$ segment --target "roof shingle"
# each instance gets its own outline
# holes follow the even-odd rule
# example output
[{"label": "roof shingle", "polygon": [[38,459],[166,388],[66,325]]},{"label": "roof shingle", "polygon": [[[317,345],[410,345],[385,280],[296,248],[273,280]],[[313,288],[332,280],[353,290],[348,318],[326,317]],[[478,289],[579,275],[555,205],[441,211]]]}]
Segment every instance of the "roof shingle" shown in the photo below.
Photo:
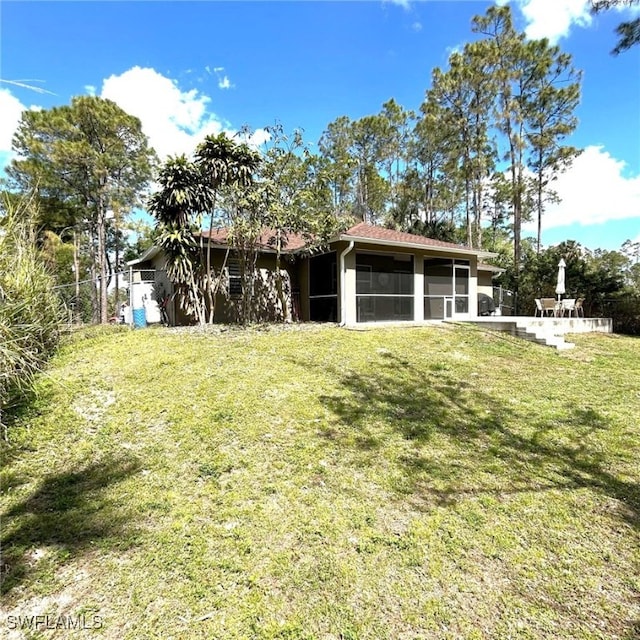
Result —
[{"label": "roof shingle", "polygon": [[423,245],[431,247],[437,247],[463,249],[469,249],[466,246],[437,240],[414,234],[394,230],[362,222],[352,227],[343,234],[345,236],[364,239],[379,240],[401,244],[414,244]]},{"label": "roof shingle", "polygon": [[[436,248],[446,248],[460,250],[471,250],[466,246],[429,238],[423,236],[394,230],[361,222],[341,234],[340,238],[350,238],[375,241],[381,241],[399,245],[418,245]],[[286,244],[282,249],[282,253],[294,253],[306,247],[309,243],[302,234],[288,233]],[[265,250],[275,250],[275,230],[264,228],[257,242],[258,248]],[[228,229],[222,228],[216,228],[210,234],[207,230],[202,232],[202,237],[210,239],[212,243],[223,245],[228,243],[229,236]]]},{"label": "roof shingle", "polygon": [[[285,253],[297,251],[305,247],[307,243],[302,235],[295,233],[288,233],[286,237],[286,243],[282,250]],[[218,228],[211,231],[202,231],[201,236],[206,239],[209,238],[213,244],[227,245],[229,238],[229,231],[225,228]],[[257,242],[258,248],[275,250],[275,230],[265,228],[263,229]]]}]

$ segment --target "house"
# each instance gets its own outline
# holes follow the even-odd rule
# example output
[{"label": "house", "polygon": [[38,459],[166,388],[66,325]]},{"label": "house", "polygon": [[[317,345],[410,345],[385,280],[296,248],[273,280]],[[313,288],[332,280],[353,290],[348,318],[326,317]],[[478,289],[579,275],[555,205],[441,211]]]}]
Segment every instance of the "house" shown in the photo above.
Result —
[{"label": "house", "polygon": [[[409,322],[442,319],[468,319],[477,317],[477,297],[480,282],[490,282],[494,268],[480,261],[495,254],[364,223],[359,223],[330,241],[324,252],[310,253],[302,236],[290,234],[282,252],[281,269],[290,316],[297,320],[337,322],[348,325],[370,322],[404,321]],[[213,266],[218,272],[225,262],[224,285],[216,301],[216,322],[237,321],[242,291],[238,256],[229,248],[226,230],[216,230],[209,234],[203,231],[203,238],[208,241]],[[281,303],[276,294],[275,281],[276,254],[273,245],[273,233],[264,231],[258,242],[255,283],[251,298],[258,319],[273,320],[282,316]],[[148,300],[173,291],[164,271],[165,264],[161,249],[153,247],[138,259],[128,263],[132,276],[132,308]],[[187,321],[173,303],[169,308],[170,322],[180,324]],[[148,284],[146,293],[136,293],[136,282]]]},{"label": "house", "polygon": [[493,296],[493,290],[495,286],[494,282],[494,278],[500,275],[506,271],[506,269],[493,265],[484,263],[478,262],[477,269],[478,267],[478,293],[482,293],[489,296]]}]

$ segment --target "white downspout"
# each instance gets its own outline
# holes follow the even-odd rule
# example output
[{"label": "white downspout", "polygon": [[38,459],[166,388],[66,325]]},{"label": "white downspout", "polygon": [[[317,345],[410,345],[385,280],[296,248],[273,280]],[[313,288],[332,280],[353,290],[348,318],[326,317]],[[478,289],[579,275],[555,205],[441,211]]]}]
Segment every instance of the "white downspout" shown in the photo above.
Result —
[{"label": "white downspout", "polygon": [[355,245],[355,241],[351,240],[346,248],[340,255],[340,270],[341,276],[340,289],[341,305],[340,303],[341,319],[340,326],[345,326],[346,322],[346,307],[345,303],[346,295],[345,279],[346,281],[345,266],[345,258],[353,249]]}]

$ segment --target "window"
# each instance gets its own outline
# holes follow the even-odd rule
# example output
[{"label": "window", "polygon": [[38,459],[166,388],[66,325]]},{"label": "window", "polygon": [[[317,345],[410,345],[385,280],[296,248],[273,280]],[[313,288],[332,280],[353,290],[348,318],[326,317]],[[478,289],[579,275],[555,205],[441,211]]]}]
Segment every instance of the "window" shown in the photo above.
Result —
[{"label": "window", "polygon": [[238,260],[232,259],[229,260],[227,269],[228,275],[228,293],[230,298],[235,299],[242,297],[242,282],[240,264]]}]

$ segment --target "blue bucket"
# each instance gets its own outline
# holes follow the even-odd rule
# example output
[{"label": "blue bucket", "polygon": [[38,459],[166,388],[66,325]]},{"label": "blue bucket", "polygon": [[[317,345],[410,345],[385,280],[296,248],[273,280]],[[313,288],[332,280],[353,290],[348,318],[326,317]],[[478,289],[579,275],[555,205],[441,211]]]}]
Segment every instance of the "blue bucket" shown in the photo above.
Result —
[{"label": "blue bucket", "polygon": [[143,328],[147,326],[145,310],[144,307],[140,309],[133,309],[133,321],[134,327],[139,328]]}]

